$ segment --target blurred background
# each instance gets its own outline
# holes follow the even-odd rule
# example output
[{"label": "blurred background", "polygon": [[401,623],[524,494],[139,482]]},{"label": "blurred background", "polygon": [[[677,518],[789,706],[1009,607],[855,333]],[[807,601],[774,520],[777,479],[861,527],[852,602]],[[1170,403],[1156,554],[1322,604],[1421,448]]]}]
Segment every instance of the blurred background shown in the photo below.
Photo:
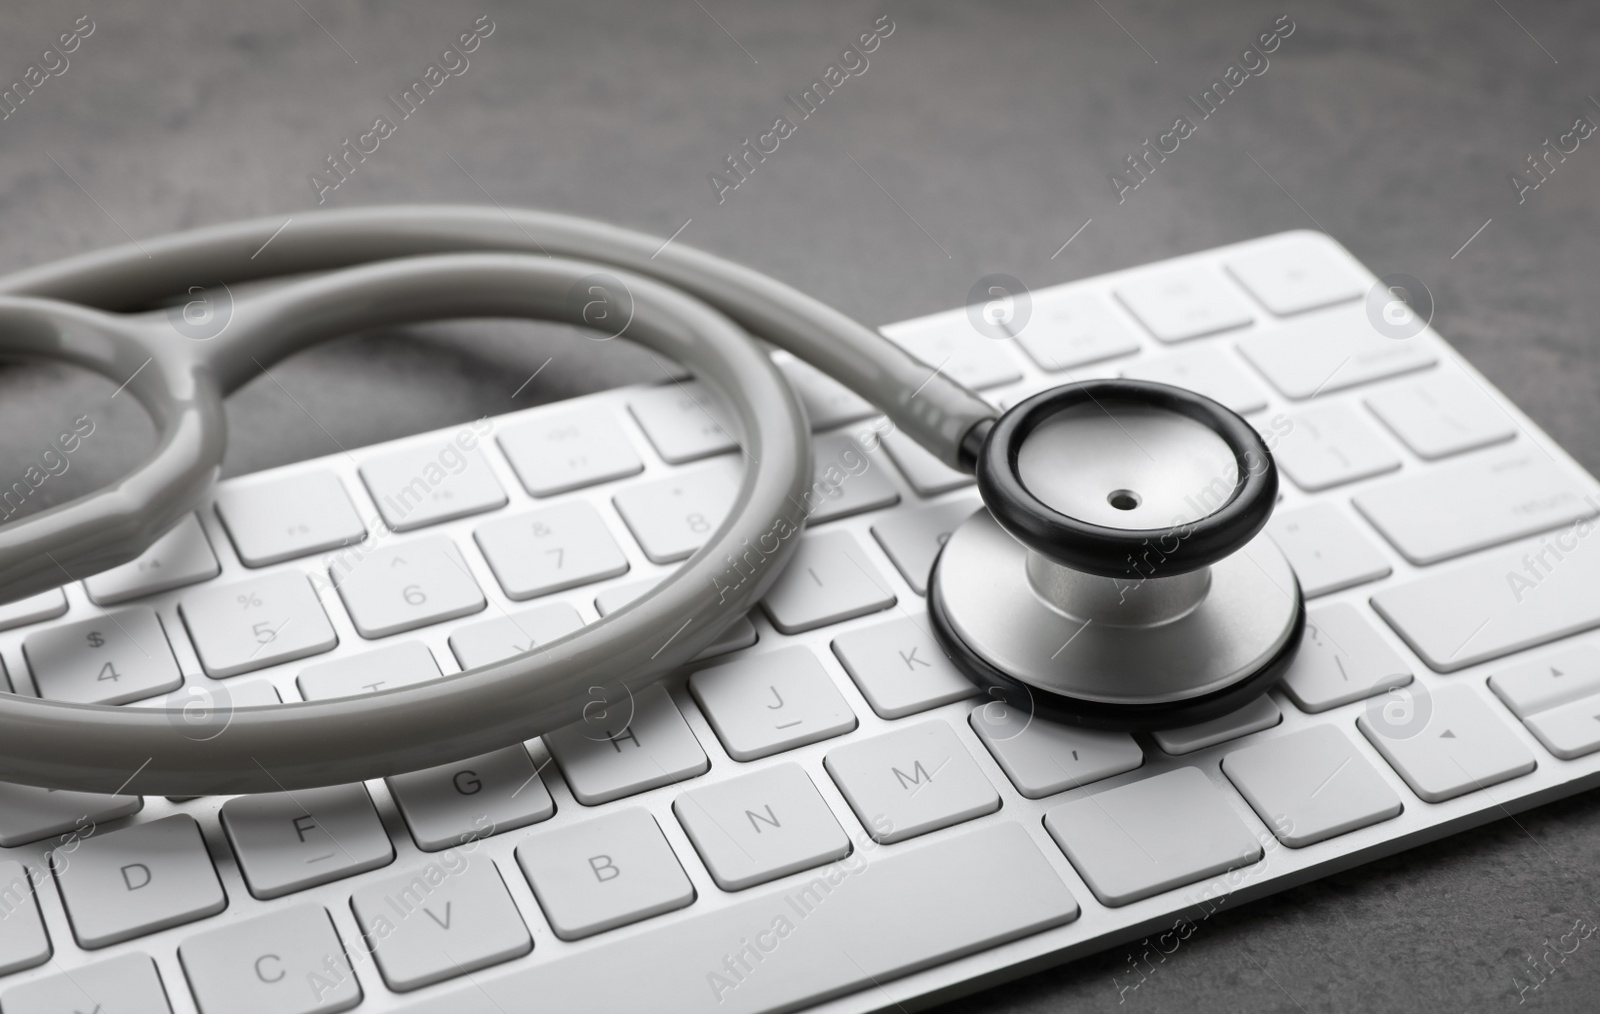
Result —
[{"label": "blurred background", "polygon": [[[1579,2],[1281,3],[1109,0],[984,3],[816,0],[787,4],[716,1],[391,4],[280,0],[249,4],[8,2],[0,11],[0,84],[20,79],[63,32],[85,35],[22,104],[0,100],[0,273],[138,238],[238,218],[306,214],[313,209],[415,200],[529,206],[596,217],[704,248],[771,274],[873,325],[960,305],[978,277],[1004,271],[1034,288],[1287,229],[1323,229],[1379,274],[1406,273],[1429,289],[1436,328],[1587,467],[1600,473],[1600,221],[1600,133],[1566,154],[1542,152],[1583,118],[1600,126],[1600,6]],[[1520,998],[1511,979],[1578,917],[1600,926],[1600,799],[1560,802],[1207,919],[1176,954],[1134,973],[1125,947],[976,995],[959,1006],[974,1011],[1119,1010],[1590,1009],[1600,990],[1600,941],[1588,944]],[[278,365],[230,399],[230,475],[657,376],[655,365],[620,342],[584,342],[569,328],[473,321],[352,336]],[[111,382],[56,365],[0,368],[0,475],[20,474],[72,419],[87,412],[103,423],[34,504],[58,504],[120,475],[153,446],[151,425]],[[895,26],[862,68],[807,118],[790,102],[880,18]],[[1294,27],[1226,102],[1203,120],[1192,103],[1264,31]],[[736,188],[716,187],[709,177],[783,115],[795,128]],[[1185,115],[1196,128],[1142,183],[1125,163]],[[339,178],[327,161],[381,118],[394,129]],[[402,95],[433,64],[453,71],[409,117]],[[475,30],[482,42],[460,62],[444,49]]]}]

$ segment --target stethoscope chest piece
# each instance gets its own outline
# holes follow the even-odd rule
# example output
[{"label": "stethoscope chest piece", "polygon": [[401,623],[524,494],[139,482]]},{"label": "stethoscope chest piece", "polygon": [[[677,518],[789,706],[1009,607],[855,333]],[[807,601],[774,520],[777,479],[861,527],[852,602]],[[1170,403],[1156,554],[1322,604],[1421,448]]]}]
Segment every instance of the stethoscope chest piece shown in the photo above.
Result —
[{"label": "stethoscope chest piece", "polygon": [[1159,729],[1204,721],[1240,708],[1276,683],[1297,650],[1304,624],[1303,598],[1289,562],[1263,530],[1277,497],[1277,473],[1269,451],[1249,424],[1213,401],[1180,389],[1140,381],[1094,381],[1055,388],[1027,399],[1000,417],[984,438],[976,469],[985,505],[951,533],[936,562],[929,586],[929,611],[941,645],[976,683],[1027,714],[1094,728],[1129,730]]}]

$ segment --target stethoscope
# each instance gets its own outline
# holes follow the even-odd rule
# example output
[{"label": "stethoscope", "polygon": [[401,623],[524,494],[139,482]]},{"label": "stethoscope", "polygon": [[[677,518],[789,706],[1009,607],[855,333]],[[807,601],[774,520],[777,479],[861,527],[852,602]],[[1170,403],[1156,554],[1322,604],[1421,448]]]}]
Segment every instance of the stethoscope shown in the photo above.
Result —
[{"label": "stethoscope", "polygon": [[[238,709],[213,721],[188,722],[181,711],[68,703],[0,694],[0,780],[62,789],[181,795],[274,791],[371,779],[461,760],[581,721],[687,663],[760,601],[801,541],[770,534],[803,526],[811,477],[810,430],[801,404],[753,335],[808,362],[875,404],[893,424],[946,464],[974,474],[985,505],[951,533],[935,562],[928,593],[930,627],[951,658],[993,697],[1032,715],[1100,729],[1155,729],[1217,718],[1266,691],[1291,660],[1304,628],[1304,603],[1292,569],[1263,530],[1277,496],[1277,471],[1263,439],[1241,418],[1207,398],[1165,385],[1129,380],[1076,382],[1031,396],[1003,413],[866,327],[770,278],[681,244],[569,216],[472,207],[405,206],[311,213],[200,229],[74,257],[0,279],[0,350],[13,356],[64,359],[99,373],[139,400],[158,429],[155,454],[111,487],[0,528],[0,597],[12,601],[132,561],[198,505],[217,478],[226,442],[223,397],[286,356],[315,343],[361,330],[448,318],[530,318],[609,328],[620,334],[684,365],[720,392],[732,416],[745,471],[732,509],[705,545],[650,593],[588,626],[508,660],[414,686],[350,698]],[[201,328],[161,306],[230,285],[231,312]],[[760,542],[765,564],[735,588],[722,579],[730,561]]]}]

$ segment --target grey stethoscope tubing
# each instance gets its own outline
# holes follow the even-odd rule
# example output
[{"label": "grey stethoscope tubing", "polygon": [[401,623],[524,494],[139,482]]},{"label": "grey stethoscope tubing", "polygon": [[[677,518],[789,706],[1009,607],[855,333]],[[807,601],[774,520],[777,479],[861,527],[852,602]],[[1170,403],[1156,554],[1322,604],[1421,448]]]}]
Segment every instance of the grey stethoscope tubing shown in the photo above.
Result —
[{"label": "grey stethoscope tubing", "polygon": [[[783,520],[798,531],[811,478],[809,428],[803,411],[767,356],[745,332],[788,350],[872,401],[903,431],[951,466],[973,469],[973,438],[996,413],[989,405],[856,322],[771,278],[677,243],[563,215],[466,207],[407,206],[297,214],[286,229],[276,217],[207,228],[97,252],[0,278],[0,354],[67,359],[122,384],[150,412],[158,431],[155,455],[110,488],[0,528],[0,598],[16,599],[132,560],[196,506],[217,477],[226,444],[223,397],[265,368],[311,344],[366,328],[460,317],[522,317],[586,324],[573,288],[600,271],[620,279],[633,298],[627,337],[682,363],[719,390],[736,420],[746,470],[733,507],[705,546],[651,593],[579,631],[511,659],[424,684],[355,698],[247,708],[193,726],[180,711],[71,704],[0,693],[0,780],[70,790],[180,795],[271,791],[359,781],[442,764],[516,743],[582,719],[695,657],[729,623],[755,606],[799,542],[771,537]],[[152,305],[200,287],[308,273],[329,272],[238,298],[227,326],[209,341],[185,337]],[[768,559],[754,577],[727,593],[726,560],[759,543]]]}]

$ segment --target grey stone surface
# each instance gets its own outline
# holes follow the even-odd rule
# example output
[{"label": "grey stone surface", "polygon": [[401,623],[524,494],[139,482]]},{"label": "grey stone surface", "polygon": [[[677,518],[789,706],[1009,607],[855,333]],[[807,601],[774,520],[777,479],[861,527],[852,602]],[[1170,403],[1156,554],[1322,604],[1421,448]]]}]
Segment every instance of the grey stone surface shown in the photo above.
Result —
[{"label": "grey stone surface", "polygon": [[[536,206],[586,214],[667,235],[692,218],[680,239],[761,268],[873,324],[959,304],[977,277],[1001,270],[1038,286],[1284,229],[1321,226],[1379,271],[1413,274],[1433,291],[1437,327],[1591,470],[1600,469],[1600,359],[1593,323],[1600,316],[1599,137],[1587,141],[1520,205],[1507,175],[1580,116],[1599,117],[1600,8],[1584,3],[1191,3],[1126,0],[989,4],[679,2],[231,4],[8,4],[0,16],[0,79],[15,78],[82,12],[97,24],[70,64],[0,125],[0,271],[196,224],[314,208],[310,176],[484,12],[498,25],[460,77],[451,79],[333,193],[328,206],[432,199]],[[1519,999],[1524,963],[1583,916],[1599,925],[1600,800],[1562,801],[1215,916],[1131,991],[1126,947],[963,1000],[966,1010],[1282,1010],[1591,1009],[1600,989],[1600,939],[1588,941]],[[558,329],[470,323],[357,336],[287,362],[233,398],[233,474],[652,375],[653,364]],[[21,473],[65,422],[87,413],[99,424],[69,470],[40,489],[38,503],[60,502],[115,476],[150,445],[150,426],[112,384],[49,365],[0,371],[0,477]],[[884,12],[898,27],[853,77],[719,205],[706,176]],[[1120,206],[1107,174],[1174,119],[1259,31],[1287,12],[1298,26],[1271,59]],[[547,358],[553,362],[514,400],[511,393]],[[1060,256],[1050,256],[1088,218],[1094,220]]]}]

